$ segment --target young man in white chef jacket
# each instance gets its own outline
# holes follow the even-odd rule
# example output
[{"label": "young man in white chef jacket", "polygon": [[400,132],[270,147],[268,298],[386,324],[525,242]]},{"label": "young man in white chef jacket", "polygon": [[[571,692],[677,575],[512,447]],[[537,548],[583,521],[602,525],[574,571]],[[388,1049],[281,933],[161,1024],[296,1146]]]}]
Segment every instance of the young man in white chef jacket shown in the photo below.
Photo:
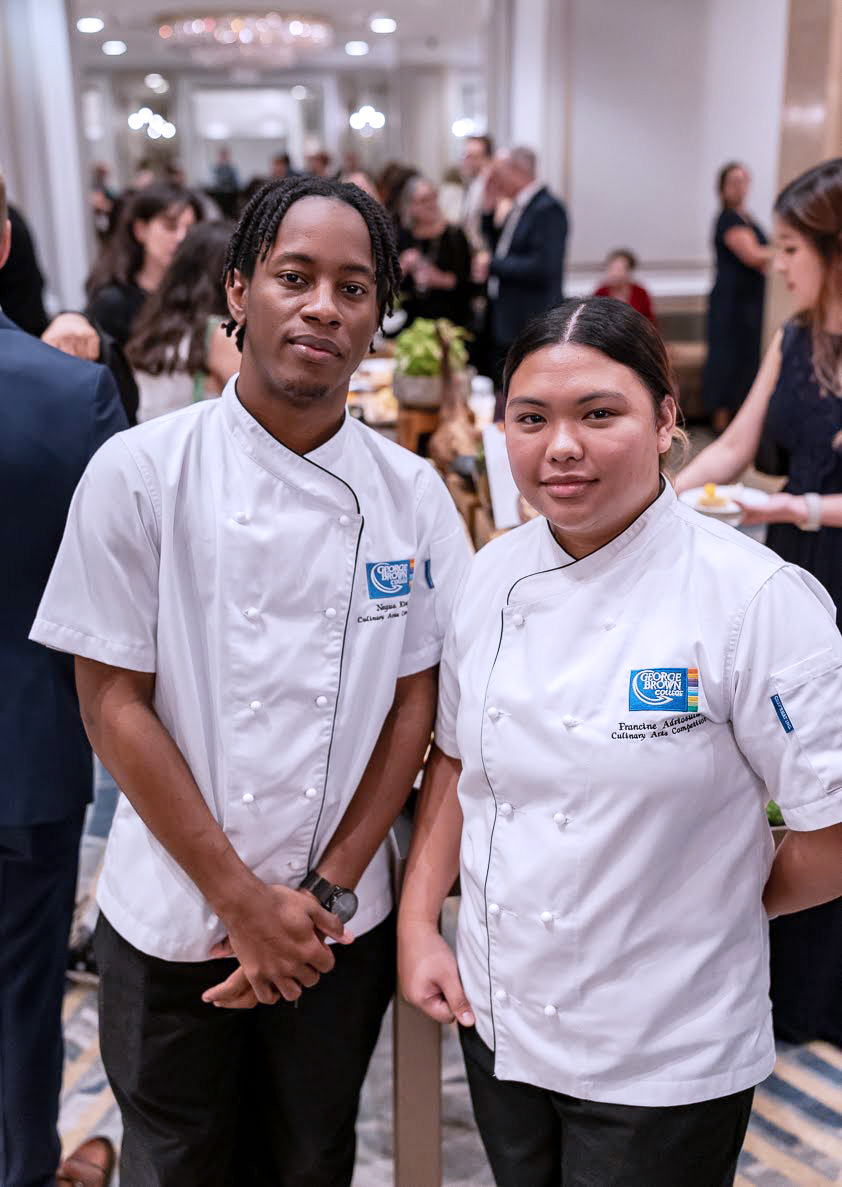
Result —
[{"label": "young man in white chef jacket", "polygon": [[358,1094],[394,983],[393,905],[384,839],[411,786],[429,739],[436,701],[436,668],[454,589],[467,559],[463,530],[445,488],[430,466],[347,416],[347,386],[398,286],[399,270],[390,227],[382,208],[355,187],[304,177],[266,187],[247,205],[230,245],[226,271],[229,306],[242,352],[242,368],[219,398],[120,434],[96,454],[77,490],[61,547],[31,638],[74,654],[83,715],[93,746],[123,789],[98,890],[102,1054],[124,1123],[122,1187],[228,1187],[233,1183],[331,1187],[351,1183]]}]

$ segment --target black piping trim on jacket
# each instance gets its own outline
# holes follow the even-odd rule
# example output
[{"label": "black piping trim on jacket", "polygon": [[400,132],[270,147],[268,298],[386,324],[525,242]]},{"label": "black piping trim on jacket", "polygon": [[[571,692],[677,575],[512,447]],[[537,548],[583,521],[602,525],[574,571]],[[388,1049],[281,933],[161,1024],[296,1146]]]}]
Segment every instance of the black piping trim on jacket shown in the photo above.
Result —
[{"label": "black piping trim on jacket", "polygon": [[[483,748],[481,730],[480,737],[480,749],[483,772],[495,805],[495,813],[489,843],[488,862],[483,890],[487,943],[487,961],[490,1013],[492,1024],[492,1045],[496,1055],[496,1028],[493,995],[491,991],[491,957],[490,930],[488,918],[487,891],[493,848],[494,835],[498,818],[498,805],[495,793],[486,769]],[[501,610],[500,634],[497,648],[488,677],[483,703],[483,717],[485,714],[489,687],[501,648],[504,628],[504,616]],[[534,576],[561,570],[577,562],[573,560],[567,564],[525,575],[515,581],[507,593],[506,600],[507,606],[513,591],[520,582]],[[547,522],[547,529],[551,530]]]},{"label": "black piping trim on jacket", "polygon": [[[495,793],[486,769],[483,748],[481,727],[480,736],[480,754],[483,768],[483,772],[494,802],[494,818],[489,842],[488,863],[483,888],[483,894],[487,940],[487,964],[489,992],[490,1015],[492,1023],[492,1048],[496,1055],[496,1028],[493,997],[491,990],[491,946],[490,939],[491,935],[488,917],[487,888],[490,875],[490,868],[493,850],[493,842],[498,816],[498,805]],[[498,647],[490,670],[483,700],[483,717],[485,716],[488,690],[494,671],[502,643],[504,623],[503,613],[501,610],[500,634],[498,640]]]},{"label": "black piping trim on jacket", "polygon": [[[331,734],[319,809],[314,827],[309,850],[307,864],[308,872],[313,866],[313,859],[316,839],[323,814],[335,732],[336,720],[339,708],[347,633],[352,609],[361,540],[365,522],[362,516],[357,539],[352,579],[340,657],[340,669],[331,727]],[[304,455],[298,454],[303,460],[342,484],[354,498],[357,514],[361,514],[359,499],[352,487],[340,477]]]},{"label": "black piping trim on jacket", "polygon": [[[524,575],[517,579],[510,588],[506,596],[506,604],[509,605],[509,600],[514,590],[518,584],[533,577],[563,570],[579,562],[575,558],[564,564],[556,566]],[[556,544],[557,542],[550,526],[549,521],[545,521],[547,528]]]}]

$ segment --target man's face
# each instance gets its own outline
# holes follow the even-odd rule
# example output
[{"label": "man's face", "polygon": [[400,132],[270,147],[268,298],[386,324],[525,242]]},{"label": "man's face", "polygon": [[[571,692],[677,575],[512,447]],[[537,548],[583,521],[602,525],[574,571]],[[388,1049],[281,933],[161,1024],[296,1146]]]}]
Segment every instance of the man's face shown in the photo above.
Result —
[{"label": "man's face", "polygon": [[469,180],[475,179],[483,170],[488,163],[488,159],[483,142],[475,139],[468,139],[465,143],[462,156],[462,172],[464,177]]},{"label": "man's face", "polygon": [[237,323],[246,325],[243,357],[259,376],[264,389],[302,406],[347,390],[348,381],[365,354],[379,321],[372,247],[368,228],[362,216],[352,207],[335,199],[311,196],[297,200],[282,219],[273,245],[265,260],[258,260],[250,280],[237,275],[228,287],[229,308]]},{"label": "man's face", "polygon": [[524,185],[522,172],[508,156],[500,156],[495,160],[493,168],[495,182],[500,193],[505,197],[514,198]]},{"label": "man's face", "polygon": [[306,165],[309,172],[314,176],[323,177],[327,176],[329,163],[329,158],[320,152],[306,156]]}]

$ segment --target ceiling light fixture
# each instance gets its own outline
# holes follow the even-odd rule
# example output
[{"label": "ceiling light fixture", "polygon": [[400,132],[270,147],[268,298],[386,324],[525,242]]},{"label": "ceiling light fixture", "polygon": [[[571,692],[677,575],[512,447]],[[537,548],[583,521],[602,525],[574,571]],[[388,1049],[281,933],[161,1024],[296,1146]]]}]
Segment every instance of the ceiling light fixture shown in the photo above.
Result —
[{"label": "ceiling light fixture", "polygon": [[144,84],[150,89],[159,94],[164,94],[169,91],[170,86],[167,80],[157,73],[150,73],[144,77]]},{"label": "ceiling light fixture", "polygon": [[453,135],[458,138],[463,138],[474,135],[478,129],[475,121],[467,116],[454,121],[451,126],[451,130]]},{"label": "ceiling light fixture", "polygon": [[145,127],[147,136],[152,139],[164,138],[171,139],[176,135],[176,126],[158,113],[154,113],[149,107],[143,107],[128,116],[128,126],[133,131],[142,131]]},{"label": "ceiling light fixture", "polygon": [[349,56],[366,56],[369,52],[369,46],[367,42],[360,40],[353,40],[345,43],[345,53]]},{"label": "ceiling light fixture", "polygon": [[82,17],[77,20],[76,27],[79,32],[87,34],[95,34],[101,31],[104,27],[104,21],[99,17]]},{"label": "ceiling light fixture", "polygon": [[102,52],[108,56],[119,56],[127,52],[127,46],[125,42],[121,40],[110,40],[103,43],[102,48]]},{"label": "ceiling light fixture", "polygon": [[385,16],[376,16],[371,18],[370,27],[371,31],[377,34],[389,34],[394,33],[397,29],[397,22],[392,18]]},{"label": "ceiling light fixture", "polygon": [[298,15],[286,15],[273,11],[265,13],[256,12],[198,17],[192,14],[169,14],[161,18],[158,30],[160,38],[186,49],[199,64],[212,65],[230,63],[232,54],[268,66],[285,66],[293,64],[298,53],[328,48],[333,41],[333,25],[323,18]]},{"label": "ceiling light fixture", "polygon": [[349,123],[351,128],[365,135],[371,135],[372,131],[379,130],[385,126],[386,120],[385,114],[369,104],[360,107],[358,111],[353,112],[349,117]]}]

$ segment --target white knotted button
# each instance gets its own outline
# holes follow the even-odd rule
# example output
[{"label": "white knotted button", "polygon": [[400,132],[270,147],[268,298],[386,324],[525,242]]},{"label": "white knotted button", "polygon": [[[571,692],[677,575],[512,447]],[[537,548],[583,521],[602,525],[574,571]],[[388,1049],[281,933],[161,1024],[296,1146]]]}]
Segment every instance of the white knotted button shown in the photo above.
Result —
[{"label": "white knotted button", "polygon": [[499,811],[502,816],[507,817],[511,816],[513,812],[513,806],[507,802],[502,802],[499,807]]},{"label": "white knotted button", "polygon": [[258,609],[254,607],[248,607],[244,612],[245,617],[250,620],[254,620],[258,617],[259,613]]},{"label": "white knotted button", "polygon": [[262,701],[255,699],[250,702],[249,707],[252,712],[258,712],[262,707]]},{"label": "white knotted button", "polygon": [[560,828],[564,827],[568,822],[568,818],[560,811],[553,814],[553,822]]},{"label": "white knotted button", "polygon": [[500,710],[493,706],[488,708],[487,715],[491,720],[495,720],[500,717]]},{"label": "white knotted button", "polygon": [[328,704],[327,697],[323,695],[320,695],[315,698],[315,705],[320,708],[323,708]]},{"label": "white knotted button", "polygon": [[493,902],[488,905],[488,911],[490,915],[495,916],[500,916],[501,910],[499,904]]},{"label": "white knotted button", "polygon": [[550,1017],[554,1017],[557,1013],[557,1009],[553,1004],[548,1004],[544,1007],[544,1011],[545,1016]]},{"label": "white knotted button", "polygon": [[340,525],[344,527],[349,525],[351,521],[348,515],[342,514],[339,518]]},{"label": "white knotted button", "polygon": [[336,609],[332,607],[327,607],[324,612],[324,616],[329,619],[335,618],[337,613]]},{"label": "white knotted button", "polygon": [[504,989],[500,988],[495,991],[495,999],[501,1003],[505,1003],[508,999],[508,992]]},{"label": "white knotted button", "polygon": [[311,800],[317,797],[317,789],[313,787],[310,787],[305,790],[304,794],[307,799]]},{"label": "white knotted button", "polygon": [[246,525],[249,521],[249,517],[247,513],[243,511],[238,511],[234,516],[235,521],[241,525]]},{"label": "white knotted button", "polygon": [[604,629],[607,631],[613,630],[617,624],[612,621],[607,621],[604,625]]},{"label": "white knotted button", "polygon": [[549,924],[553,922],[554,916],[552,912],[548,911],[543,911],[540,916],[541,922],[545,924]]},{"label": "white knotted button", "polygon": [[519,613],[515,613],[512,617],[512,621],[515,627],[523,627],[525,620],[523,615]]},{"label": "white knotted button", "polygon": [[242,797],[242,802],[248,805],[253,803],[255,798],[252,792],[245,792]]},{"label": "white knotted button", "polygon": [[571,728],[579,724],[578,720],[570,714],[566,714],[562,717],[562,721],[565,727]]}]

